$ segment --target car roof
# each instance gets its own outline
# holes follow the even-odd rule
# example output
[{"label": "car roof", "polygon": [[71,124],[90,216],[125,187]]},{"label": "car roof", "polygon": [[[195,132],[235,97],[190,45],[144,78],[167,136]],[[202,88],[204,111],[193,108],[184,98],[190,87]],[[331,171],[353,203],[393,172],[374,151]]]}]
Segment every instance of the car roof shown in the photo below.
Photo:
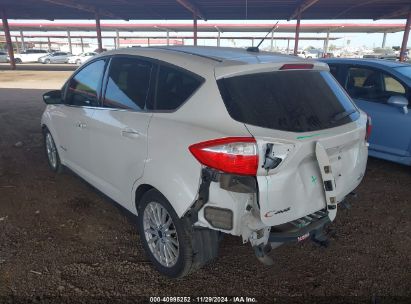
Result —
[{"label": "car roof", "polygon": [[319,60],[327,63],[348,64],[363,64],[371,66],[380,67],[395,68],[399,67],[410,66],[410,64],[396,61],[382,59],[362,58],[329,58],[325,59],[321,59]]},{"label": "car roof", "polygon": [[251,51],[247,51],[247,49],[240,48],[220,47],[211,47],[203,46],[199,47],[193,46],[169,46],[167,47],[156,47],[162,49],[205,57],[221,62],[228,61],[235,61],[245,63],[253,63],[276,62],[300,61],[300,59],[296,57],[287,55],[278,54],[270,52],[260,51],[256,52]]},{"label": "car roof", "polygon": [[328,70],[328,66],[324,63],[317,61],[304,59],[296,56],[284,55],[261,51],[254,52],[239,48],[217,47],[195,46],[157,46],[153,47],[137,47],[121,48],[116,50],[106,51],[95,57],[96,58],[113,55],[132,55],[145,57],[162,61],[184,68],[204,77],[212,75],[216,77],[220,77],[227,74],[233,75],[237,72],[257,71],[263,68],[268,69],[277,69],[283,65],[289,63],[308,63],[313,64],[313,69]]},{"label": "car roof", "polygon": [[241,48],[218,47],[196,46],[157,46],[153,47],[135,47],[125,48],[102,53],[111,55],[118,54],[143,55],[147,57],[148,53],[155,54],[160,54],[172,56],[185,57],[185,60],[191,61],[192,60],[197,61],[199,57],[206,59],[209,64],[217,65],[220,63],[224,63],[230,61],[234,61],[238,63],[249,64],[272,62],[301,62],[301,58],[289,55],[285,55],[262,51],[256,52],[251,52]]}]

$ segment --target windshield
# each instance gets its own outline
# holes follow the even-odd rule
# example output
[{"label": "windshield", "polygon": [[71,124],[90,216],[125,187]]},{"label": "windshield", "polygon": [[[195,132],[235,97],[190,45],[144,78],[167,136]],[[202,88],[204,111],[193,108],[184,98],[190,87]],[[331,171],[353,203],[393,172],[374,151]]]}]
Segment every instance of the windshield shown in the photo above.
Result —
[{"label": "windshield", "polygon": [[251,74],[218,80],[218,85],[223,99],[230,116],[234,119],[244,123],[266,128],[296,132],[303,132],[314,131],[339,126],[353,121],[359,118],[359,112],[351,100],[329,72],[323,71],[280,71],[264,73]]},{"label": "windshield", "polygon": [[411,66],[406,66],[402,67],[396,68],[396,72],[397,71],[406,77],[410,79],[411,79]]}]

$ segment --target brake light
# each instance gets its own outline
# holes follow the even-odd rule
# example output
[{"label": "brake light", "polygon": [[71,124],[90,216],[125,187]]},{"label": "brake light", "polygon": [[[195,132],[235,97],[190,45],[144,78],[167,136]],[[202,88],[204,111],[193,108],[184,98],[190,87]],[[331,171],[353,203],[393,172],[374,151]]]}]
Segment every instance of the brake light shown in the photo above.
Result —
[{"label": "brake light", "polygon": [[367,113],[367,115],[366,132],[365,139],[368,143],[368,141],[371,135],[372,127],[372,122],[371,118]]},{"label": "brake light", "polygon": [[201,164],[227,173],[231,173],[241,175],[256,175],[258,166],[258,151],[256,142],[253,137],[229,137],[227,138],[215,139],[191,145],[189,149],[193,155]]},{"label": "brake light", "polygon": [[279,69],[282,70],[292,70],[299,69],[297,70],[304,69],[311,69],[315,66],[312,64],[285,64]]}]

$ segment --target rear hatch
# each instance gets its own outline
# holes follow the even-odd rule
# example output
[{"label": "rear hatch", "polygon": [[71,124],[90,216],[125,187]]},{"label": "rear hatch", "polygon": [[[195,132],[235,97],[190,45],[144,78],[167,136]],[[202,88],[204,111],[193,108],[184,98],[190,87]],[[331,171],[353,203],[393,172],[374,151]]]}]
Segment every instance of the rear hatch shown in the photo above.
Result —
[{"label": "rear hatch", "polygon": [[367,157],[367,147],[365,139],[367,116],[359,111],[351,100],[323,65],[317,66],[308,63],[296,64],[275,65],[269,69],[264,65],[264,70],[250,68],[246,73],[236,74],[230,71],[229,75],[217,74],[217,82],[227,110],[232,118],[245,124],[250,133],[256,140],[259,150],[259,165],[257,176],[261,219],[266,225],[274,226],[298,219],[323,209],[328,211],[330,217],[334,217],[338,203],[359,184],[364,174]]}]

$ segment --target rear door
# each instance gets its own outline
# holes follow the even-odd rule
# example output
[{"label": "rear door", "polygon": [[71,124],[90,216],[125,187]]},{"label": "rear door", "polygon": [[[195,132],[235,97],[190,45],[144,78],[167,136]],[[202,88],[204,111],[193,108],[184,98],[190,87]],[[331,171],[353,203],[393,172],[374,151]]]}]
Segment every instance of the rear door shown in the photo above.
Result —
[{"label": "rear door", "polygon": [[91,169],[90,156],[90,123],[94,113],[95,109],[99,104],[102,77],[104,73],[105,60],[101,59],[91,63],[80,70],[69,80],[65,95],[65,105],[59,107],[57,111],[54,111],[52,120],[55,127],[62,155],[67,165],[81,175],[88,177]]},{"label": "rear door", "polygon": [[370,149],[380,152],[400,156],[408,156],[411,142],[411,132],[404,132],[404,130],[411,130],[411,113],[405,113],[397,107],[387,104],[388,98],[395,95],[407,97],[407,88],[394,76],[382,70],[363,66],[348,66],[345,81],[345,88],[350,95],[355,101],[357,105],[371,116],[373,124],[373,130],[370,139]]},{"label": "rear door", "polygon": [[96,109],[91,125],[92,131],[90,139],[92,158],[93,175],[101,190],[127,208],[131,209],[131,192],[134,182],[142,176],[147,156],[148,127],[152,114],[146,112],[146,104],[152,82],[153,63],[131,56],[116,56],[111,59],[105,79],[105,91],[103,95],[103,107]]},{"label": "rear door", "polygon": [[347,95],[327,71],[305,70],[289,70],[258,73],[227,78],[219,80],[220,91],[229,113],[233,119],[245,123],[249,131],[256,139],[259,150],[259,167],[257,173],[261,219],[267,225],[274,226],[294,220],[323,209],[328,209],[330,216],[335,216],[336,204],[355,188],[362,179],[366,165],[367,153],[365,138],[366,116],[360,113]]}]

